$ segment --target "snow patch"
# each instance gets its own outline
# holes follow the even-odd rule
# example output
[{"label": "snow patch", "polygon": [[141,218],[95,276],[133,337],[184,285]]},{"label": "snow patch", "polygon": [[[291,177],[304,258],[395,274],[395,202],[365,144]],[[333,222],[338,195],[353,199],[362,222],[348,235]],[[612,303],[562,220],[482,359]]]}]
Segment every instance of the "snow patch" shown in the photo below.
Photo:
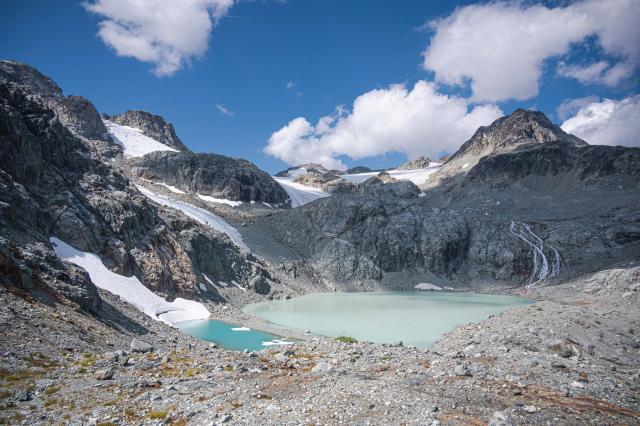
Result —
[{"label": "snow patch", "polygon": [[198,302],[177,297],[173,302],[168,302],[144,286],[135,276],[127,277],[112,272],[105,266],[97,255],[78,250],[55,237],[49,237],[55,252],[62,259],[69,261],[86,270],[90,277],[93,284],[100,288],[120,297],[154,319],[173,325],[178,322],[183,321],[209,318],[210,314],[206,307]]},{"label": "snow patch", "polygon": [[462,169],[466,169],[469,165],[469,163],[465,163],[462,167]]},{"label": "snow patch", "polygon": [[241,290],[246,292],[248,290],[244,288],[238,284],[235,280],[231,280],[231,284],[232,284]]},{"label": "snow patch", "polygon": [[202,275],[207,282],[213,286],[214,284],[213,282],[206,274],[202,273]]},{"label": "snow patch", "polygon": [[196,193],[197,197],[204,201],[212,203],[224,204],[228,205],[232,207],[236,207],[242,204],[244,202],[240,201],[230,200],[226,199],[222,199]]},{"label": "snow patch", "polygon": [[141,130],[128,126],[119,125],[109,120],[103,120],[104,124],[108,131],[112,136],[115,142],[123,148],[123,152],[126,157],[140,157],[151,152],[158,151],[170,151],[177,152],[179,151],[159,142],[143,134]]},{"label": "snow patch", "polygon": [[427,283],[419,283],[414,286],[414,288],[418,290],[435,291],[440,291],[443,289],[442,288],[433,284]]},{"label": "snow patch", "polygon": [[227,234],[234,243],[240,248],[248,252],[250,251],[244,242],[239,232],[235,228],[228,224],[220,217],[206,210],[181,201],[175,200],[169,197],[155,193],[141,186],[137,185],[136,186],[140,192],[157,203],[169,207],[182,211],[184,214],[200,223],[210,227],[220,232]]},{"label": "snow patch", "polygon": [[[385,171],[394,178],[400,180],[408,180],[417,185],[420,185],[426,182],[428,178],[440,168],[440,163],[433,162],[426,168],[411,170],[403,170],[393,169]],[[377,175],[381,172],[367,172],[365,173],[349,174],[341,175],[340,177],[355,184],[363,182],[369,178]]]},{"label": "snow patch", "polygon": [[262,342],[262,346],[269,346],[282,345],[286,345],[293,344],[293,342],[291,342],[279,339],[275,339],[271,341],[266,341]]},{"label": "snow patch", "polygon": [[317,188],[295,182],[291,178],[273,177],[280,184],[290,197],[291,203],[291,207],[298,207],[324,197],[331,195]]},{"label": "snow patch", "polygon": [[198,283],[199,287],[202,292],[206,292],[208,291],[207,286],[202,283]]}]

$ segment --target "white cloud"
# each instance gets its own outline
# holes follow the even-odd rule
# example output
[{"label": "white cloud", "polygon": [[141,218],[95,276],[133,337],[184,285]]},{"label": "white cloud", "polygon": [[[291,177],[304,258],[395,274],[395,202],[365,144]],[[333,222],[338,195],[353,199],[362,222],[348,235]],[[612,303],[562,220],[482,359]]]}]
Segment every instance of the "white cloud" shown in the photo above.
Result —
[{"label": "white cloud", "polygon": [[329,168],[346,169],[345,164],[338,158],[343,155],[356,159],[381,155],[390,152],[404,153],[410,158],[425,155],[436,158],[443,152],[452,152],[463,142],[468,139],[479,126],[489,124],[503,113],[493,104],[470,107],[467,99],[437,93],[434,83],[419,80],[411,90],[401,84],[370,91],[355,99],[351,112],[339,106],[334,114],[320,118],[315,126],[303,117],[294,118],[288,124],[272,134],[264,152],[293,165],[309,162],[318,162]]},{"label": "white cloud", "polygon": [[592,95],[584,97],[573,99],[566,99],[557,107],[556,112],[560,120],[565,120],[577,112],[579,109],[592,103],[598,102],[600,99],[598,96]]},{"label": "white cloud", "polygon": [[640,146],[640,95],[636,95],[619,100],[605,99],[600,102],[594,102],[580,108],[574,116],[565,121],[562,125],[562,129],[583,139],[591,144],[608,145]]},{"label": "white cloud", "polygon": [[297,83],[294,81],[288,81],[286,85],[286,89],[289,91],[294,91],[296,97],[300,98],[304,96],[304,92],[303,92],[299,90],[295,90],[297,87]]},{"label": "white cloud", "polygon": [[581,70],[565,64],[566,75],[579,78],[584,82],[599,82],[614,85],[631,75],[640,62],[640,0],[619,0],[614,4],[598,0],[585,0],[562,7],[551,8],[519,1],[495,2],[458,8],[450,16],[429,22],[427,26],[436,31],[424,53],[423,68],[434,71],[436,81],[450,85],[470,85],[475,101],[497,101],[509,99],[524,100],[537,95],[545,61],[569,53],[573,44],[584,41],[587,36],[595,35],[600,46],[605,53],[620,58],[619,62],[612,65],[601,60]]},{"label": "white cloud", "polygon": [[153,64],[153,72],[158,76],[171,76],[194,58],[201,56],[207,50],[210,34],[213,27],[221,17],[225,15],[233,4],[234,0],[97,0],[83,3],[87,10],[104,18],[99,24],[98,35],[106,45],[114,49],[117,55],[130,57]]},{"label": "white cloud", "polygon": [[221,104],[216,104],[215,106],[218,111],[221,115],[230,116],[232,116],[236,114],[234,113],[236,112],[232,111],[223,105]]}]

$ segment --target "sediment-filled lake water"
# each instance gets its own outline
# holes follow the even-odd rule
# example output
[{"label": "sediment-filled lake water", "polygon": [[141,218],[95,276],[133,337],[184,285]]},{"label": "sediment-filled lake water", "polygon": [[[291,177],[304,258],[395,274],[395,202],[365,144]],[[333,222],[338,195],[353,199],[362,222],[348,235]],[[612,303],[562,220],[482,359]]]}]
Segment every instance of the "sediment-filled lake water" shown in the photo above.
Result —
[{"label": "sediment-filled lake water", "polygon": [[333,337],[344,336],[380,343],[395,343],[401,341],[405,344],[423,348],[429,347],[445,333],[462,324],[482,320],[493,314],[497,314],[511,308],[525,306],[534,301],[516,296],[471,293],[467,292],[431,292],[328,293],[304,295],[293,299],[262,302],[245,306],[244,311],[278,325],[300,330],[307,330],[315,334]]},{"label": "sediment-filled lake water", "polygon": [[274,335],[218,320],[205,319],[203,320],[197,320],[181,322],[177,324],[180,330],[189,335],[205,340],[214,342],[225,348],[240,351],[247,349],[253,351],[263,349],[271,346],[289,344],[286,340]]}]

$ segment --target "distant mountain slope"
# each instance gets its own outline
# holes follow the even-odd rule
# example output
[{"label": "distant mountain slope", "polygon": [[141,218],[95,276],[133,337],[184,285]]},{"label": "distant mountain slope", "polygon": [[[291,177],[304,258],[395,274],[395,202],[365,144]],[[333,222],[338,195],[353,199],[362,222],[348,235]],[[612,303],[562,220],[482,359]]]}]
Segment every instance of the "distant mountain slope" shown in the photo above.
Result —
[{"label": "distant mountain slope", "polygon": [[188,151],[188,149],[178,136],[172,124],[165,121],[163,117],[145,111],[135,110],[131,110],[122,114],[109,116],[105,116],[106,119],[118,125],[132,127],[140,130],[142,134],[152,139],[177,151]]},{"label": "distant mountain slope", "polygon": [[435,187],[448,180],[463,176],[477,164],[484,157],[512,152],[523,149],[560,142],[564,142],[577,147],[587,146],[586,142],[575,136],[566,133],[559,127],[555,125],[541,112],[521,109],[517,109],[512,114],[498,119],[489,126],[480,127],[469,140],[464,143],[442,166],[440,170],[425,184],[425,188]]},{"label": "distant mountain slope", "polygon": [[288,197],[285,191],[273,178],[250,162],[242,159],[236,159],[220,155],[207,153],[194,153],[189,151],[175,152],[158,151],[130,161],[133,175],[149,180],[162,182],[184,191],[216,198],[246,202],[263,202],[277,204],[285,203]]}]

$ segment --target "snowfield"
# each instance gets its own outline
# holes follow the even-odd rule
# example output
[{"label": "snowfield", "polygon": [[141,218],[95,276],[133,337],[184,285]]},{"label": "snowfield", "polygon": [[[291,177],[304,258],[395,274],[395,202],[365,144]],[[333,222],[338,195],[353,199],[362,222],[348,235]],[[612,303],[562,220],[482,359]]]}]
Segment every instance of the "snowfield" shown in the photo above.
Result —
[{"label": "snowfield", "polygon": [[290,197],[292,207],[298,207],[313,201],[317,199],[330,196],[331,195],[317,188],[299,183],[293,182],[293,178],[273,177],[280,184]]},{"label": "snowfield", "polygon": [[178,152],[178,150],[161,143],[145,135],[138,129],[132,127],[120,125],[108,120],[103,120],[104,124],[116,143],[122,146],[125,157],[141,157],[148,153],[156,151],[169,151]]},{"label": "snowfield", "polygon": [[181,201],[175,200],[169,197],[155,193],[141,186],[136,185],[137,189],[143,194],[152,200],[159,204],[182,211],[184,214],[200,223],[225,234],[229,236],[232,241],[241,249],[248,252],[250,251],[244,242],[239,232],[232,226],[227,223],[220,217],[206,210]]},{"label": "snowfield", "polygon": [[[440,168],[441,164],[432,162],[429,167],[421,169],[411,170],[400,170],[396,169],[388,170],[387,173],[398,180],[409,180],[415,184],[420,185],[426,182],[430,175],[436,172]],[[355,184],[363,182],[370,177],[377,176],[379,172],[367,172],[365,173],[349,174],[341,175],[342,178]]]},{"label": "snowfield", "polygon": [[[292,170],[288,172],[288,177],[273,177],[285,190],[290,198],[292,207],[298,207],[306,204],[321,198],[330,196],[331,195],[317,188],[308,185],[304,185],[293,181],[297,176],[305,174],[307,171],[306,167]],[[428,178],[440,168],[441,164],[433,162],[429,167],[423,169],[409,170],[403,170],[393,169],[387,171],[391,176],[399,180],[409,180],[415,184],[420,185],[426,182]],[[340,175],[340,177],[355,184],[361,183],[371,177],[377,176],[379,172],[365,172],[367,173],[348,174]]]},{"label": "snowfield", "polygon": [[238,201],[218,198],[213,197],[196,193],[197,197],[204,201],[212,203],[225,204],[234,207],[235,207],[240,205],[244,203],[242,201]]},{"label": "snowfield", "polygon": [[144,286],[135,276],[127,277],[115,273],[106,268],[98,256],[94,254],[78,250],[55,237],[49,237],[55,252],[60,258],[71,262],[87,271],[93,283],[97,287],[120,297],[155,320],[161,321],[174,326],[177,322],[210,318],[210,313],[204,305],[198,302],[177,297],[173,302],[168,302]]}]

